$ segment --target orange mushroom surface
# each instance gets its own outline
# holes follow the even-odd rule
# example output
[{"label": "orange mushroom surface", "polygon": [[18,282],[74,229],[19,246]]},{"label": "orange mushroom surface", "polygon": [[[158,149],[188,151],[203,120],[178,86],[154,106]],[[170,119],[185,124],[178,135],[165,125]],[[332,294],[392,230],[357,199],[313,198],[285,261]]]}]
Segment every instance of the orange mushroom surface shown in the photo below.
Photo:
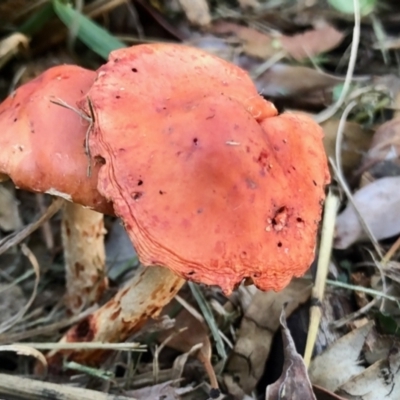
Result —
[{"label": "orange mushroom surface", "polygon": [[31,191],[53,194],[102,212],[112,213],[112,207],[96,190],[98,166],[94,165],[91,176],[87,177],[88,158],[85,153],[85,135],[89,124],[76,113],[50,101],[60,98],[71,107],[76,107],[77,100],[85,94],[93,83],[96,76],[95,72],[71,65],[66,65],[51,68],[30,82],[20,87],[4,101],[0,105],[0,177],[10,177],[19,188]]},{"label": "orange mushroom surface", "polygon": [[211,285],[219,285],[227,294],[245,278],[249,278],[262,290],[280,290],[295,276],[303,275],[313,260],[325,186],[330,179],[322,140],[322,129],[306,115],[286,113],[278,116],[274,106],[260,96],[246,72],[231,64],[195,48],[168,44],[138,45],[112,52],[109,61],[97,71],[97,79],[80,105],[88,112],[88,97],[94,110],[95,122],[89,142],[93,157],[101,158],[104,163],[99,172],[98,190],[113,203],[115,211],[122,219],[142,262],[146,265],[166,266],[182,277]]}]

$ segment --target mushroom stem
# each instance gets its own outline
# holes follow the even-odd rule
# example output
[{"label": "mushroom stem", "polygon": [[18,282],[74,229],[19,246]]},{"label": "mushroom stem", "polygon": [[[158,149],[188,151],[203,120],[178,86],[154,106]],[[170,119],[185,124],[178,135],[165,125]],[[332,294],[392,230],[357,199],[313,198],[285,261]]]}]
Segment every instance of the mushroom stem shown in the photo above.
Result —
[{"label": "mushroom stem", "polygon": [[[151,267],[139,267],[134,276],[110,301],[69,330],[61,340],[61,343],[86,342],[123,342],[140,329],[150,317],[154,318],[159,315],[164,306],[168,304],[186,281],[167,268],[156,266]],[[76,350],[61,350],[50,352],[47,356],[48,365],[57,368],[64,357],[71,361],[93,366],[99,365],[109,353],[109,350],[80,351]]]},{"label": "mushroom stem", "polygon": [[103,214],[94,211],[77,204],[66,201],[62,219],[62,240],[63,244],[66,269],[66,289],[67,293],[66,300],[67,308],[74,314],[78,313],[85,307],[96,303],[100,298],[104,291],[108,286],[108,281],[105,269],[105,257],[104,238],[105,232]]}]

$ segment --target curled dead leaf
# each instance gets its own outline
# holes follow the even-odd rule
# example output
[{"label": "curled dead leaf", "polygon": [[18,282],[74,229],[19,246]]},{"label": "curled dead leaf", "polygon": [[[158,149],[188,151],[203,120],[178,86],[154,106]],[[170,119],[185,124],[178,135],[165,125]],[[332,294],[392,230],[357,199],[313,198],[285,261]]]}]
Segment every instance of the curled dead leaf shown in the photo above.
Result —
[{"label": "curled dead leaf", "polygon": [[[265,363],[269,355],[274,335],[279,327],[279,321],[282,308],[286,303],[286,314],[290,315],[300,304],[305,302],[309,298],[311,291],[311,285],[307,280],[295,279],[285,289],[278,293],[272,292],[262,292],[258,290],[254,294],[242,320],[236,343],[233,351],[228,362],[226,370],[228,374],[223,378],[231,393],[234,390],[240,390],[234,387],[240,382],[241,389],[246,393],[250,394],[255,388],[265,369]],[[232,382],[228,377],[233,376]]]},{"label": "curled dead leaf", "polygon": [[[353,199],[359,213],[361,214],[377,240],[387,238],[400,233],[400,193],[398,189],[400,184],[400,177],[386,177],[375,181],[360,189],[354,194]],[[349,203],[343,212],[337,217],[334,247],[338,249],[345,249],[357,241],[366,240],[367,236],[363,229],[357,213],[353,205]]]},{"label": "curled dead leaf", "polygon": [[324,25],[297,35],[291,36],[285,36],[280,37],[279,41],[282,47],[290,56],[299,61],[303,59],[311,58],[335,48],[344,40],[344,34],[332,26],[330,25]]},{"label": "curled dead leaf", "polygon": [[266,400],[316,400],[303,358],[297,353],[295,345],[287,325],[284,311],[283,309],[280,318],[280,322],[282,329],[282,333],[284,348],[284,364],[282,373],[279,379],[275,383],[268,386],[266,390]]},{"label": "curled dead leaf", "polygon": [[[363,156],[367,152],[370,147],[373,131],[355,122],[349,121],[345,123],[343,134],[343,139],[341,149],[341,166],[346,176],[350,176],[359,166]],[[324,141],[324,146],[328,156],[335,159],[335,147],[340,120],[338,119],[331,118],[321,124],[325,134],[323,141]]]},{"label": "curled dead leaf", "polygon": [[0,41],[0,67],[4,65],[14,55],[22,50],[26,50],[29,45],[29,41],[28,37],[20,33],[16,32],[1,40]]},{"label": "curled dead leaf", "polygon": [[287,55],[297,60],[307,59],[328,51],[334,48],[340,44],[344,38],[344,34],[330,25],[326,25],[298,34],[291,36],[272,33],[267,34],[253,28],[229,22],[219,21],[212,26],[213,34],[234,35],[238,41],[242,44],[244,53],[250,56],[266,59],[270,58],[279,52],[284,51],[284,55]]},{"label": "curled dead leaf", "polygon": [[357,375],[363,371],[364,367],[359,364],[359,356],[365,340],[372,327],[372,323],[369,323],[357,329],[342,337],[323,353],[312,360],[309,370],[310,378],[313,383],[329,390],[334,391],[352,377]]},{"label": "curled dead leaf", "polygon": [[201,26],[205,26],[210,24],[211,20],[211,16],[207,0],[178,0],[186,16],[190,22],[194,25]]}]

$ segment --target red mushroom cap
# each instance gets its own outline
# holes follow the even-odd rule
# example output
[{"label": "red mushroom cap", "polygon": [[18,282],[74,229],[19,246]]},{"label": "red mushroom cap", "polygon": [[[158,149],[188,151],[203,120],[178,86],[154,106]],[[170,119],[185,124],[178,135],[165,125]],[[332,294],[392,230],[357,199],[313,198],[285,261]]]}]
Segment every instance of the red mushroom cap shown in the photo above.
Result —
[{"label": "red mushroom cap", "polygon": [[35,79],[19,88],[0,105],[0,177],[9,176],[19,188],[37,192],[44,192],[60,196],[72,201],[106,213],[112,213],[112,206],[96,191],[98,167],[94,164],[91,177],[87,177],[88,158],[85,153],[85,137],[89,122],[84,120],[75,112],[55,104],[50,101],[59,98],[72,107],[76,107],[77,100],[85,94],[93,83],[96,76],[95,72],[71,65],[66,65],[51,68]]},{"label": "red mushroom cap", "polygon": [[[260,96],[247,74],[237,67],[197,49],[176,45],[159,44],[138,46],[113,52],[108,63],[98,70],[98,77],[88,93],[95,112],[95,126],[90,141],[92,155],[101,157],[104,163],[99,172],[99,191],[114,203],[115,213],[121,217],[142,262],[147,265],[162,265],[191,280],[221,286],[228,294],[243,278],[251,278],[259,289],[281,290],[295,276],[301,276],[312,262],[325,185],[330,180],[322,141],[322,129],[306,115],[286,114],[276,116],[275,107]],[[87,107],[85,99],[81,105]]]}]

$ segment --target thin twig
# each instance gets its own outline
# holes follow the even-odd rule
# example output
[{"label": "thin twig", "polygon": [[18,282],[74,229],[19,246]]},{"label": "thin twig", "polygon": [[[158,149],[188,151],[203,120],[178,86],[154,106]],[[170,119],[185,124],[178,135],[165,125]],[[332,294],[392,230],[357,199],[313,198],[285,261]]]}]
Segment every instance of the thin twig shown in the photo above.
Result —
[{"label": "thin twig", "polygon": [[356,319],[367,312],[379,301],[380,301],[380,297],[375,297],[374,299],[358,310],[350,314],[349,314],[342,318],[333,322],[330,324],[333,328],[337,329],[341,328],[346,325],[351,321]]},{"label": "thin twig", "polygon": [[27,346],[34,348],[38,350],[90,350],[94,349],[111,350],[127,352],[136,351],[143,352],[147,351],[146,346],[139,343],[115,343],[93,342],[73,342],[75,343],[58,342],[52,343],[48,342],[44,343],[28,342],[19,343],[19,344]]},{"label": "thin twig", "polygon": [[315,116],[315,120],[319,123],[322,123],[330,118],[340,109],[344,102],[348,94],[353,77],[357,58],[359,45],[360,41],[360,9],[359,0],[353,0],[354,16],[354,21],[353,36],[352,40],[350,57],[346,74],[346,76],[340,96],[336,103],[332,104],[332,105]]},{"label": "thin twig", "polygon": [[328,280],[326,282],[326,283],[332,286],[334,286],[350,290],[362,292],[372,296],[379,297],[383,297],[391,301],[393,301],[400,305],[400,297],[391,296],[376,290],[368,288],[361,286],[354,285],[338,281]]},{"label": "thin twig", "polygon": [[97,306],[94,306],[87,309],[83,312],[78,315],[54,323],[29,330],[25,330],[22,332],[10,333],[0,334],[0,344],[7,343],[17,342],[41,335],[49,335],[62,329],[66,328],[79,322],[94,312],[97,308]]},{"label": "thin twig", "polygon": [[12,247],[20,243],[41,226],[44,222],[48,220],[55,214],[60,210],[65,200],[61,198],[55,198],[44,214],[41,215],[38,220],[28,225],[22,229],[5,237],[4,239],[0,240],[0,255],[2,254]]},{"label": "thin twig", "polygon": [[118,395],[109,394],[87,389],[78,388],[69,386],[35,380],[4,374],[0,374],[0,395],[4,396],[8,399],[13,398],[20,398],[22,397],[27,400],[51,400],[53,399],[68,400],[135,400],[135,398]]},{"label": "thin twig", "polygon": [[28,247],[24,244],[22,244],[21,249],[23,254],[27,257],[31,264],[35,273],[35,281],[33,290],[30,298],[25,306],[21,308],[17,314],[0,324],[0,333],[4,333],[17,323],[18,323],[28,310],[36,297],[38,287],[40,279],[40,269],[39,264],[35,256]]}]

